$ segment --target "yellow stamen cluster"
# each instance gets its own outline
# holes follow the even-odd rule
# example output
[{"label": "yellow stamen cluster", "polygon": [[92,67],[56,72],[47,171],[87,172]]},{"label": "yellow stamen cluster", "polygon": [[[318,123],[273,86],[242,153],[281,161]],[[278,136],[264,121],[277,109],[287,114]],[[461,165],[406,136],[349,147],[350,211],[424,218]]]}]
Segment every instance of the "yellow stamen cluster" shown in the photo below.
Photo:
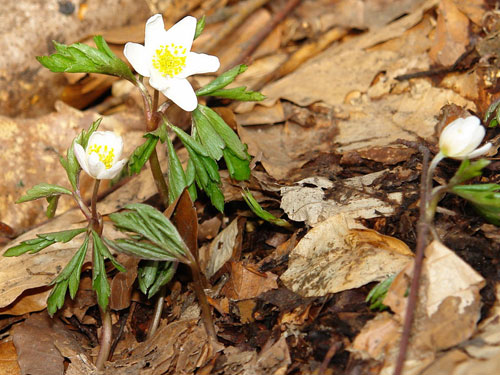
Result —
[{"label": "yellow stamen cluster", "polygon": [[186,65],[186,48],[176,45],[173,42],[171,45],[163,46],[156,50],[156,52],[152,62],[155,69],[156,69],[165,77],[169,76],[171,79],[180,73]]},{"label": "yellow stamen cluster", "polygon": [[87,151],[88,155],[92,154],[94,152],[98,155],[99,159],[104,165],[106,169],[110,169],[112,167],[114,158],[115,156],[114,152],[114,148],[110,147],[109,149],[107,145],[104,145],[103,153],[102,151],[101,153],[102,145],[101,145],[94,144],[89,147]]}]

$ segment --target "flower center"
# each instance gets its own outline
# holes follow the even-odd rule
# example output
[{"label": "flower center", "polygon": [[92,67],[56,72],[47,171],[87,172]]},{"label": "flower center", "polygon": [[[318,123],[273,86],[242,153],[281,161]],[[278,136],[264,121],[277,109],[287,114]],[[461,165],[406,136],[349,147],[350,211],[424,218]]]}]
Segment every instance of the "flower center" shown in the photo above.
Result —
[{"label": "flower center", "polygon": [[156,51],[152,61],[153,67],[159,71],[164,77],[168,76],[172,78],[180,73],[186,65],[186,48],[179,45],[171,44],[172,45],[160,46]]},{"label": "flower center", "polygon": [[95,152],[98,155],[99,159],[104,165],[106,169],[110,169],[112,166],[115,155],[114,152],[114,148],[104,145],[104,147],[101,145],[94,144],[89,147],[87,151],[88,155],[90,155]]}]

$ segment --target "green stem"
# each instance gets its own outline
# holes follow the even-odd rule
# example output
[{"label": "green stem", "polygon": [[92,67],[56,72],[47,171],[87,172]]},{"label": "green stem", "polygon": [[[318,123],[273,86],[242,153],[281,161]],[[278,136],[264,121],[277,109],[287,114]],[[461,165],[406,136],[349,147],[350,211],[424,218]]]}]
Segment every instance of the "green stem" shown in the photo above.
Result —
[{"label": "green stem", "polygon": [[108,358],[111,349],[112,341],[112,321],[110,312],[108,307],[105,311],[100,308],[100,312],[102,321],[102,327],[100,341],[100,347],[98,355],[96,362],[96,367],[98,371],[102,371],[104,369],[104,365]]},{"label": "green stem", "polygon": [[168,187],[165,179],[162,172],[156,149],[154,149],[151,154],[149,159],[150,167],[156,187],[160,196],[160,198],[165,207],[168,207],[169,203],[169,198]]},{"label": "green stem", "polygon": [[155,304],[155,309],[153,318],[147,335],[147,339],[150,339],[158,329],[160,322],[164,304],[165,300],[166,290],[166,285],[162,286],[158,293],[158,295]]},{"label": "green stem", "polygon": [[97,207],[97,202],[98,192],[101,180],[96,179],[94,185],[91,201],[91,223],[92,229],[94,229],[99,235],[99,237],[102,233],[102,225],[99,214],[96,207]]}]

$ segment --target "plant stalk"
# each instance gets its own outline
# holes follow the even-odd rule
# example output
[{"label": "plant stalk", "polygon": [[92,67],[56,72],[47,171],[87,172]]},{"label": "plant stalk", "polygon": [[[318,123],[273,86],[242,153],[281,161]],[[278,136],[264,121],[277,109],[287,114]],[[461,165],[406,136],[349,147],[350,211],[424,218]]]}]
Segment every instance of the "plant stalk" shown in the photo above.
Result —
[{"label": "plant stalk", "polygon": [[108,358],[111,349],[112,341],[112,321],[110,311],[108,307],[105,311],[100,308],[100,311],[102,323],[102,328],[100,340],[100,347],[98,355],[96,362],[96,367],[98,371],[102,371],[104,369],[104,365]]},{"label": "plant stalk", "polygon": [[155,303],[155,307],[154,314],[149,330],[147,335],[147,339],[150,339],[154,334],[157,330],[159,326],[161,320],[161,316],[163,312],[163,308],[165,300],[166,290],[166,285],[163,285],[158,292],[157,298]]}]

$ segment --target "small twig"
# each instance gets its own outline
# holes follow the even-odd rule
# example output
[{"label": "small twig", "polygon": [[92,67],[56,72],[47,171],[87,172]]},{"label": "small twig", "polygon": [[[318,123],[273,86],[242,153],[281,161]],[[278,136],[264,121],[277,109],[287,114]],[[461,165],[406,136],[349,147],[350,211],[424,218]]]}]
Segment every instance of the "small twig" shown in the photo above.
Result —
[{"label": "small twig", "polygon": [[130,314],[131,308],[129,308],[120,318],[120,324],[119,331],[112,343],[110,351],[107,360],[110,361],[112,360],[112,357],[118,343],[123,335],[126,324],[127,323],[129,314]]},{"label": "small twig", "polygon": [[416,252],[414,264],[413,275],[410,288],[410,293],[408,298],[399,351],[394,371],[394,375],[401,375],[408,347],[412,324],[417,301],[424,256],[424,252],[427,241],[427,236],[429,228],[429,224],[426,219],[426,212],[429,193],[427,183],[427,176],[429,164],[429,150],[423,146],[418,147],[423,155],[420,192],[419,221],[417,229],[417,237]]},{"label": "small twig", "polygon": [[469,55],[474,51],[475,47],[476,46],[472,45],[463,53],[458,58],[453,65],[445,67],[441,67],[418,72],[411,73],[400,75],[395,77],[396,80],[401,81],[408,80],[414,78],[419,78],[432,76],[442,74],[448,73],[456,71],[464,70],[465,69],[458,66],[465,60],[465,58]]},{"label": "small twig", "polygon": [[266,4],[270,0],[248,0],[239,8],[237,13],[225,23],[222,27],[204,46],[202,50],[204,52],[209,52],[213,50],[222,40],[228,36],[247,18],[254,12],[259,8]]},{"label": "small twig", "polygon": [[253,53],[265,39],[284,18],[300,4],[301,0],[289,0],[278,13],[276,13],[270,22],[257,33],[248,41],[243,53],[230,64],[227,66],[232,67],[241,63],[245,62]]},{"label": "small twig", "polygon": [[328,365],[333,357],[341,347],[342,346],[342,342],[336,341],[330,347],[324,358],[322,363],[319,369],[318,374],[321,375],[325,374],[328,367]]}]

